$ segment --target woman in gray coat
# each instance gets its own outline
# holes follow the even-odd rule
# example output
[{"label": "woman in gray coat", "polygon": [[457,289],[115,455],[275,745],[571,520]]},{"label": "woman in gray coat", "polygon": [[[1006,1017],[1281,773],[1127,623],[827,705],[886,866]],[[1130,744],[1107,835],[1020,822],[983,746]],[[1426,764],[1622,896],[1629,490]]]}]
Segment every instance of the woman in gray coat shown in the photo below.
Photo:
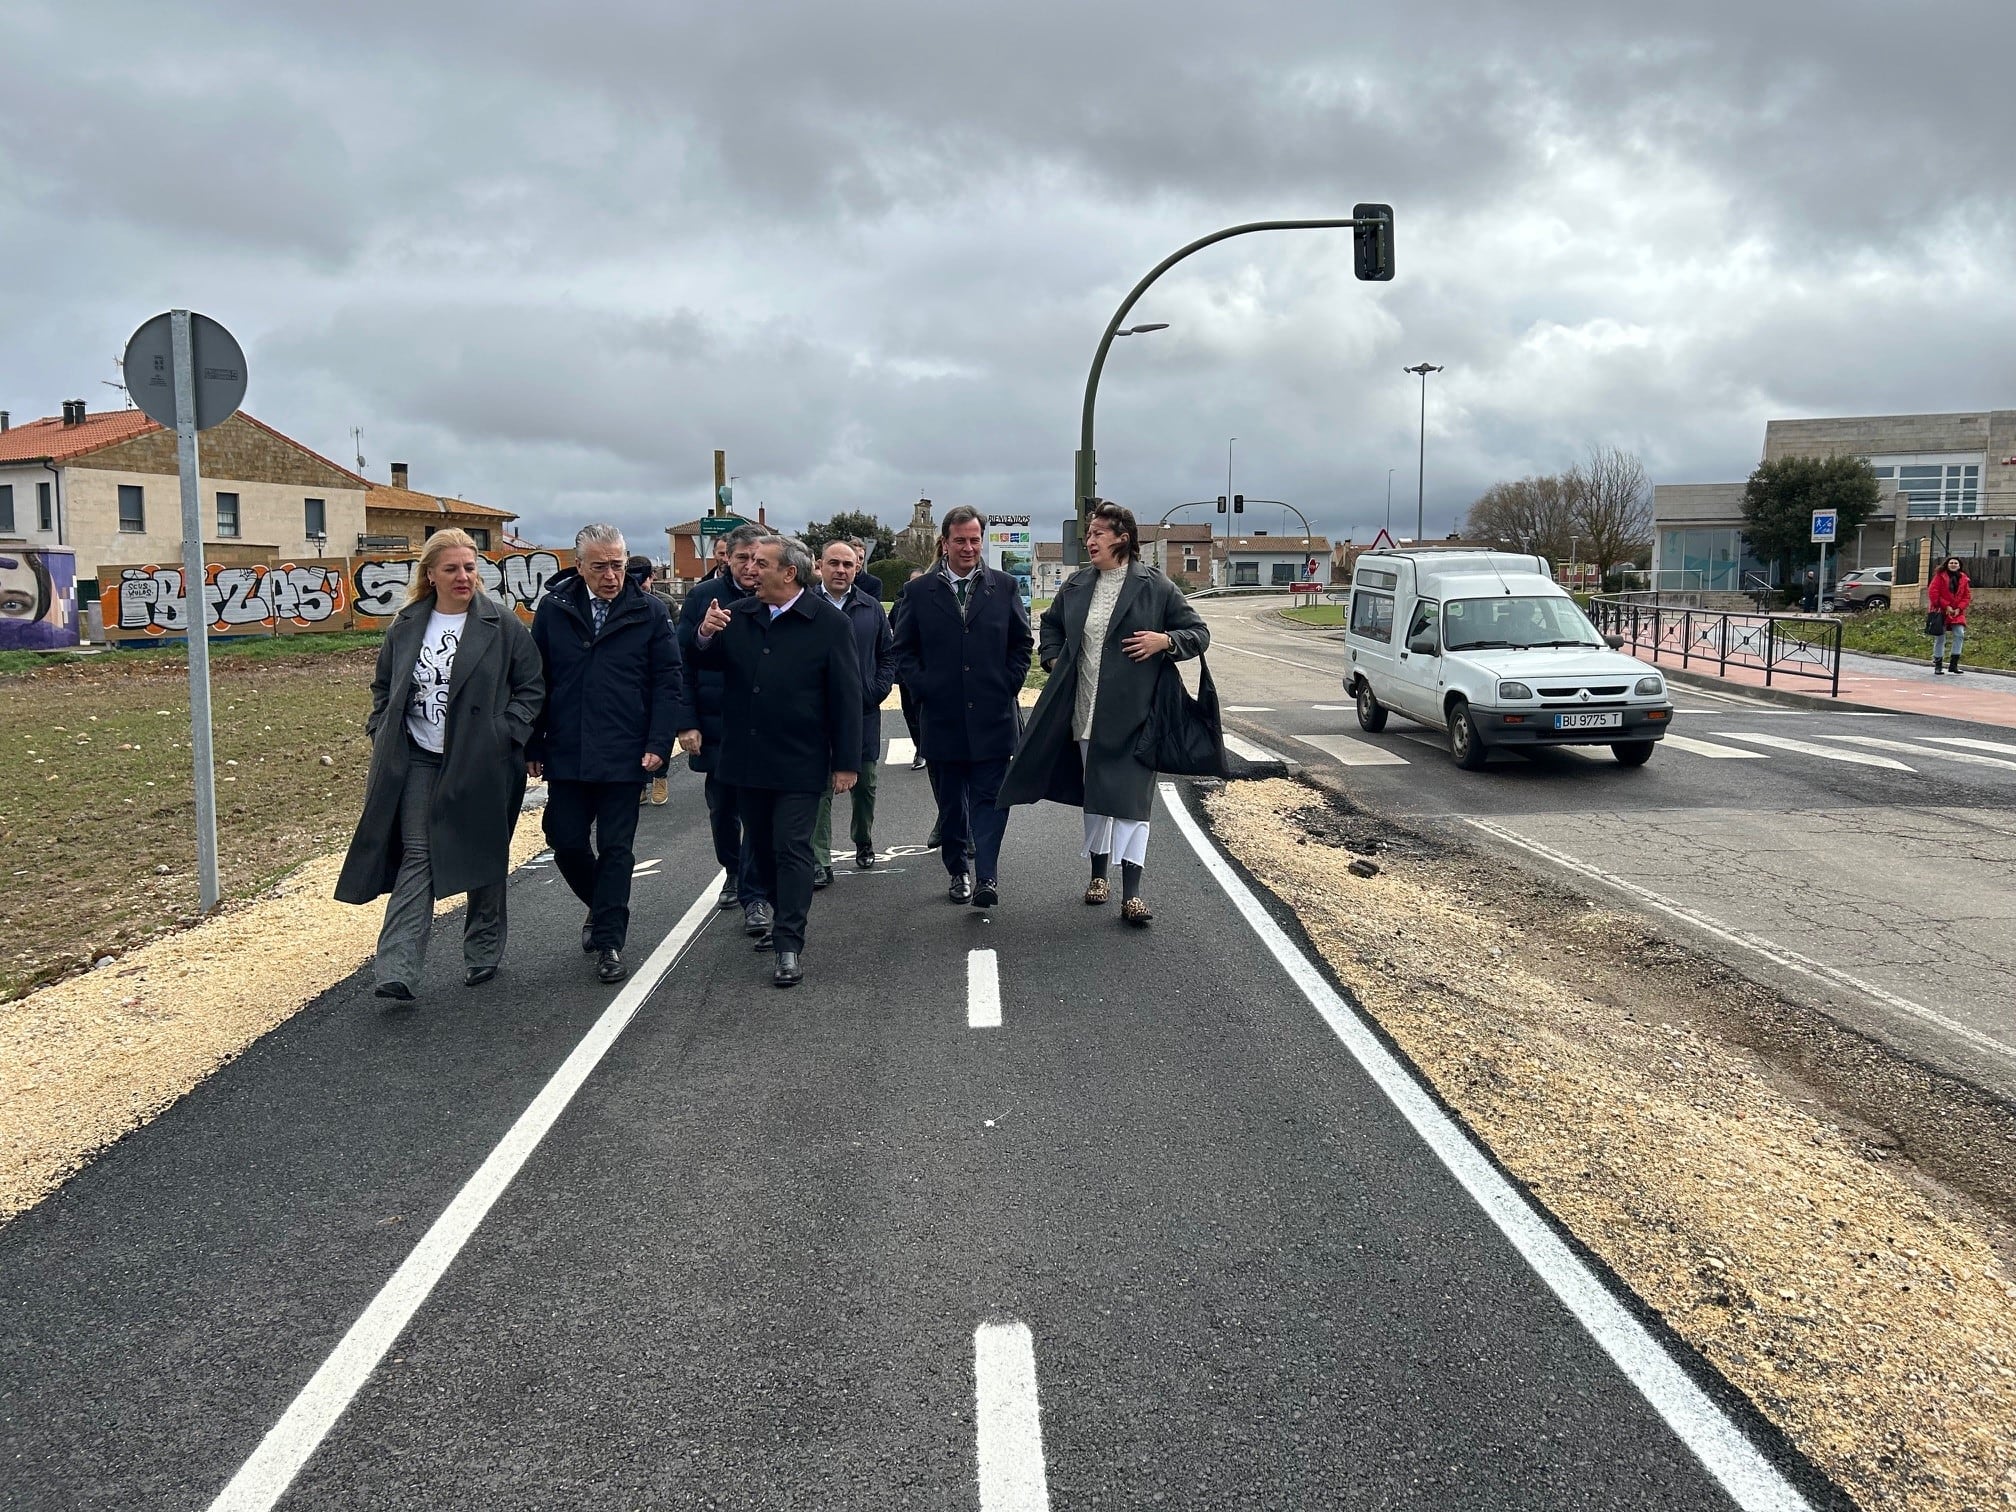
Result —
[{"label": "woman in gray coat", "polygon": [[464,531],[446,528],[427,539],[403,607],[384,635],[372,687],[373,705],[365,727],[374,742],[364,808],[336,888],[337,900],[362,905],[390,892],[376,955],[377,996],[410,1002],[419,978],[436,899],[468,893],[464,937],[465,985],[475,986],[495,976],[506,940],[505,894],[511,841],[526,782],[524,748],[544,699],[541,659],[529,633],[513,612],[483,594],[474,544]]},{"label": "woman in gray coat", "polygon": [[1139,559],[1139,529],[1131,510],[1103,500],[1088,517],[1085,544],[1090,566],[1068,579],[1040,620],[1038,658],[1049,674],[997,799],[1002,807],[1046,798],[1081,807],[1091,876],[1083,901],[1094,905],[1109,902],[1108,865],[1117,855],[1122,867],[1122,920],[1139,927],[1153,916],[1140,892],[1156,772],[1134,756],[1134,747],[1149,716],[1154,688],[1165,662],[1199,655],[1209,645],[1209,629],[1174,582]]}]

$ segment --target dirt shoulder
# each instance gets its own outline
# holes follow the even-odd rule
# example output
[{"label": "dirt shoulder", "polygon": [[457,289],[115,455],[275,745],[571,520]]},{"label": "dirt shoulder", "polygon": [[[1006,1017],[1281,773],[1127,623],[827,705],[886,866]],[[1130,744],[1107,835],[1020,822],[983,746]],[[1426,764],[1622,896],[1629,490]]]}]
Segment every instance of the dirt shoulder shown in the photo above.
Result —
[{"label": "dirt shoulder", "polygon": [[[2016,1178],[2016,1132],[2005,1109],[1880,1053],[1715,962],[1661,938],[1648,923],[1538,881],[1498,858],[1440,847],[1294,781],[1231,784],[1207,802],[1214,831],[1235,857],[1293,911],[1341,981],[1516,1178],[1831,1477],[1871,1511],[1970,1512],[2016,1504]],[[1368,879],[1347,871],[1354,856],[1374,856],[1381,871]]]}]

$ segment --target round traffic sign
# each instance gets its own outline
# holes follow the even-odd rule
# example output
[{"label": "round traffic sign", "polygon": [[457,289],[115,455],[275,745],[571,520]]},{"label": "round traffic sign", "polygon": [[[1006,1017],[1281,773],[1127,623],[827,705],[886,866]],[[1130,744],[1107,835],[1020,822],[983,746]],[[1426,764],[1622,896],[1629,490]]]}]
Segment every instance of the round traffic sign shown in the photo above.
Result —
[{"label": "round traffic sign", "polygon": [[[243,352],[230,332],[217,322],[199,314],[189,314],[196,429],[210,430],[234,413],[243,401],[248,383]],[[126,391],[140,409],[152,419],[171,430],[176,425],[174,365],[172,343],[172,314],[166,312],[145,322],[129,339],[122,362]]]}]

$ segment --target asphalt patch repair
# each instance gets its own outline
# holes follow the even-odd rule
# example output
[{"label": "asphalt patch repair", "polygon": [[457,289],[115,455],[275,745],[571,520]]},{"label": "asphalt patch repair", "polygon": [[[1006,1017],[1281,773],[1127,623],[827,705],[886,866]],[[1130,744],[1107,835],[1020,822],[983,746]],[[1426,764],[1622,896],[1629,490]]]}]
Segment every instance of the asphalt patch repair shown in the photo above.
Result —
[{"label": "asphalt patch repair", "polygon": [[[1342,983],[1517,1180],[1864,1508],[1957,1512],[2016,1505],[2016,1161],[2016,1130],[2005,1108],[1888,1054],[1705,956],[1661,938],[1646,922],[1537,879],[1498,858],[1438,844],[1293,780],[1230,784],[1205,800],[1219,842],[1290,910]],[[1378,875],[1353,875],[1352,860],[1373,857]]]}]

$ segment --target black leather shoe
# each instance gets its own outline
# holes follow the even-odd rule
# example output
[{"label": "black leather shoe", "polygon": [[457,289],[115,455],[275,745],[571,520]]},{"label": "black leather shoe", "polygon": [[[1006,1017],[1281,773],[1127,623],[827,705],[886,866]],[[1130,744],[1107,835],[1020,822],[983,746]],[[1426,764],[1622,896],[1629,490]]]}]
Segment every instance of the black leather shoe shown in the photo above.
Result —
[{"label": "black leather shoe", "polygon": [[726,910],[734,908],[739,901],[737,889],[731,884],[723,887],[717,898],[716,903],[717,909]]},{"label": "black leather shoe", "polygon": [[768,933],[774,923],[774,911],[769,903],[760,900],[749,905],[745,911],[745,934],[753,937]]},{"label": "black leather shoe", "polygon": [[834,874],[830,865],[815,867],[813,875],[813,887],[815,891],[824,889],[834,881]]},{"label": "black leather shoe", "polygon": [[779,987],[789,987],[797,985],[803,978],[803,972],[798,951],[784,951],[778,953],[773,976],[773,984]]},{"label": "black leather shoe", "polygon": [[389,980],[378,985],[375,990],[375,996],[403,1002],[410,1002],[414,1000],[414,993],[405,983],[394,980]]},{"label": "black leather shoe", "polygon": [[498,968],[494,965],[468,967],[465,972],[465,987],[475,987],[488,982],[496,977]]},{"label": "black leather shoe", "polygon": [[947,895],[949,900],[956,904],[966,904],[973,900],[974,894],[972,877],[963,873],[951,879]]},{"label": "black leather shoe", "polygon": [[873,849],[868,847],[857,849],[854,862],[855,869],[865,871],[873,868],[876,863],[877,858]]},{"label": "black leather shoe", "polygon": [[596,950],[592,940],[592,916],[582,924],[580,938],[582,953],[592,953]]},{"label": "black leather shoe", "polygon": [[623,980],[628,974],[628,968],[617,950],[605,948],[598,952],[596,970],[597,978],[604,983],[613,983]]},{"label": "black leather shoe", "polygon": [[757,952],[770,952],[775,950],[773,933],[766,932],[754,942],[753,950]]},{"label": "black leather shoe", "polygon": [[988,880],[981,880],[972,892],[971,901],[972,907],[989,908],[996,906],[999,901],[998,887],[995,882]]},{"label": "black leather shoe", "polygon": [[913,758],[910,769],[913,771],[925,770],[927,766],[926,760],[920,756]]}]

